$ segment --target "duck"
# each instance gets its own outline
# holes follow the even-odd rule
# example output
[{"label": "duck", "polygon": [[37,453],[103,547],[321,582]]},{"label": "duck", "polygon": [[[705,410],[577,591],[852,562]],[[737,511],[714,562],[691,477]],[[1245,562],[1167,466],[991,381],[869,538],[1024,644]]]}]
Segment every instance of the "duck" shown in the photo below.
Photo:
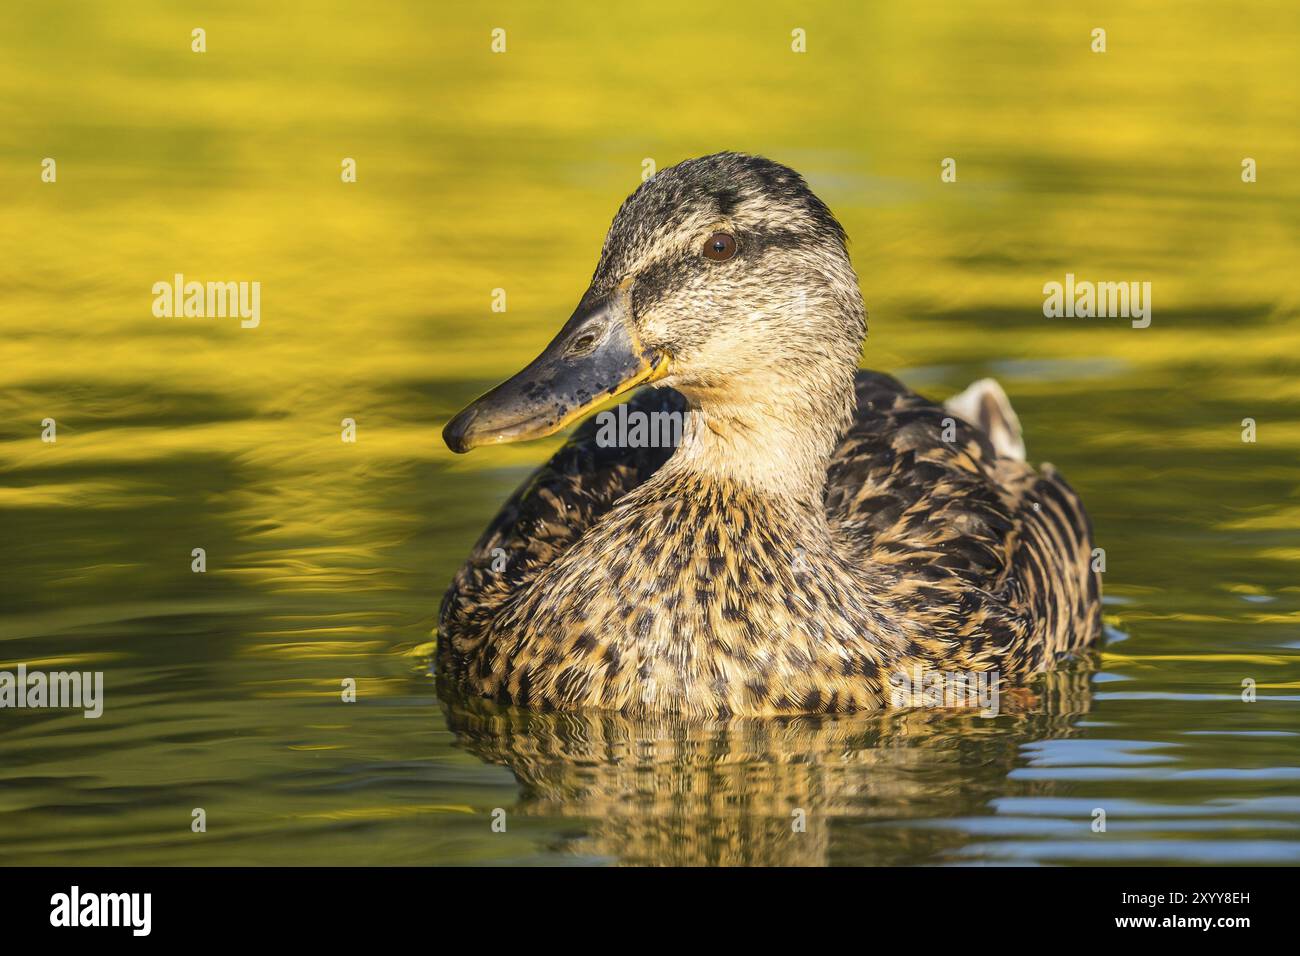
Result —
[{"label": "duck", "polygon": [[867,312],[842,225],[795,170],[764,157],[727,152],[682,161],[649,177],[621,204],[605,236],[593,277],[572,315],[533,362],[449,419],[442,435],[451,452],[551,436],[624,394],[629,413],[681,421],[676,445],[610,440],[591,417],[504,503],[456,574],[439,607],[435,668],[447,692],[538,710],[595,710],[708,719],[889,710],[918,704],[906,691],[914,675],[985,675],[1011,687],[1086,651],[1101,635],[1101,588],[1089,519],[1080,498],[1053,466],[1027,464],[1020,422],[1000,384],[985,378],[942,404],[925,399],[888,374],[858,368],[867,336]]}]

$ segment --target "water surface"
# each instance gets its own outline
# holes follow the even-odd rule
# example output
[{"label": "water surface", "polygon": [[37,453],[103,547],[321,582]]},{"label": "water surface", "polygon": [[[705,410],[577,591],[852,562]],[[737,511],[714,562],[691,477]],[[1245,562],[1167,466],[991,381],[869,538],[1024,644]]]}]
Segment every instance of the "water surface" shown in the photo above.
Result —
[{"label": "water surface", "polygon": [[[105,714],[0,710],[0,862],[109,864],[762,863],[857,864],[1283,863],[1300,860],[1300,316],[1297,301],[1300,11],[1285,3],[1100,4],[1085,12],[1034,3],[716,8],[678,1],[585,11],[554,4],[498,4],[489,12],[409,2],[227,5],[200,13],[149,0],[124,11],[83,3],[9,4],[0,15],[0,666],[104,671]],[[761,152],[799,168],[848,228],[872,319],[863,361],[940,398],[989,373],[1005,383],[1024,423],[1031,458],[1059,466],[1088,503],[1106,559],[1107,647],[1036,684],[1033,704],[992,719],[938,713],[698,723],[530,713],[438,698],[429,666],[440,594],[497,506],[559,440],[451,457],[436,436],[454,409],[531,358],[577,304],[609,220],[644,168],[724,148]],[[151,286],[175,275],[262,282],[262,323],[153,317]],[[1153,283],[1153,324],[1042,317],[1042,285],[1065,277]],[[1108,29],[1108,53],[1089,52],[1095,26]],[[507,28],[507,53],[489,52],[492,28]],[[194,26],[208,30],[208,53],[189,51]],[[357,159],[358,182],[340,183],[342,158]],[[942,158],[957,159],[957,183],[939,181]],[[42,158],[57,159],[58,182],[40,182]],[[789,51],[793,28],[807,30],[808,53]],[[1258,183],[1241,182],[1242,158],[1258,161]],[[341,419],[357,421],[357,443],[340,441]],[[57,443],[40,441],[42,419],[57,420]],[[207,573],[190,571],[195,547],[207,550]],[[207,833],[191,832],[193,809],[206,810]],[[496,288],[507,290],[507,312],[490,311]]]}]

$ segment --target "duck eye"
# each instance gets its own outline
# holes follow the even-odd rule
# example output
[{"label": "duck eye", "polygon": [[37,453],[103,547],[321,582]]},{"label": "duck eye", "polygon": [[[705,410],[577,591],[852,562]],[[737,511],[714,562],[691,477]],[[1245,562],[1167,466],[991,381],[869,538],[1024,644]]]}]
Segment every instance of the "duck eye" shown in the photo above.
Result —
[{"label": "duck eye", "polygon": [[733,257],[737,250],[737,245],[733,236],[719,231],[708,238],[703,249],[703,256],[715,261],[725,261]]}]

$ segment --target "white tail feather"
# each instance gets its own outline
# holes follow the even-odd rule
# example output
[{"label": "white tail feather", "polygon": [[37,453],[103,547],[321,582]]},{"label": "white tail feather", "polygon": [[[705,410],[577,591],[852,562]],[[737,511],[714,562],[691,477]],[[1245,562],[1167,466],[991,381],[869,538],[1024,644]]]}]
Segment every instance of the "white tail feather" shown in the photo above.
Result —
[{"label": "white tail feather", "polygon": [[1025,461],[1026,453],[1020,422],[1005,392],[998,382],[990,377],[975,382],[958,394],[948,399],[943,405],[948,411],[984,431],[1000,456]]}]

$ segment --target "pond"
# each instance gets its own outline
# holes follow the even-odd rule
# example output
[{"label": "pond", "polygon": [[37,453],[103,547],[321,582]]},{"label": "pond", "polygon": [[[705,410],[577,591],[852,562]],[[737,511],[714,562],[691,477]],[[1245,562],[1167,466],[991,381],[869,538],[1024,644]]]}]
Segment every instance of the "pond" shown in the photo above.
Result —
[{"label": "pond", "polygon": [[[106,6],[12,5],[0,14],[0,150],[4,228],[0,233],[0,669],[103,673],[102,716],[69,709],[0,709],[0,862],[8,864],[917,864],[1296,863],[1300,858],[1300,301],[1297,295],[1300,9],[1277,1],[1240,8],[1167,2],[1090,13],[1030,3],[880,6],[748,4],[744,13],[679,1],[589,9],[503,3],[489,13],[413,2],[270,9],[248,1],[197,14],[151,0],[126,20]],[[545,713],[440,698],[431,669],[438,600],[484,525],[559,438],[452,456],[438,436],[449,415],[532,357],[574,309],[613,213],[648,168],[723,149],[761,153],[799,169],[845,225],[872,319],[863,361],[938,399],[990,374],[1012,395],[1033,462],[1053,462],[1084,498],[1105,554],[1106,646],[1036,682],[1034,706],[995,717],[935,712],[702,722]],[[1148,284],[1149,322],[1044,313],[1045,284],[1086,281]],[[154,309],[155,287],[179,274],[198,283],[259,283],[259,321]],[[193,28],[206,29],[206,52],[191,50]]]}]

